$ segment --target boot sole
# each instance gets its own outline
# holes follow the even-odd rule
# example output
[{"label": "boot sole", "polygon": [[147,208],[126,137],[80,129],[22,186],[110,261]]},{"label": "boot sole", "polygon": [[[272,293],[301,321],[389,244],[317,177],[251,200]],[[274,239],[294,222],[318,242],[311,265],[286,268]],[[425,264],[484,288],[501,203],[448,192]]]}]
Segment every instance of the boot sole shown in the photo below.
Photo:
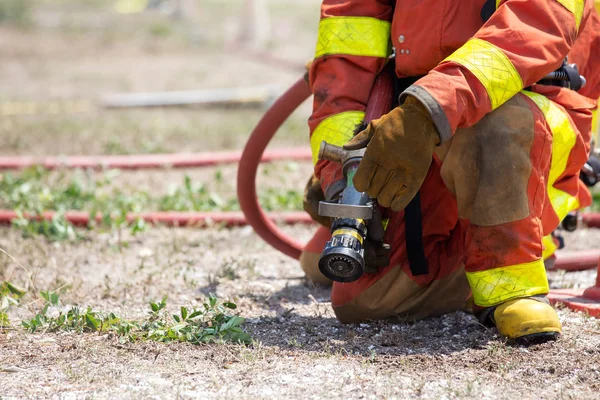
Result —
[{"label": "boot sole", "polygon": [[532,345],[545,343],[551,341],[557,340],[561,333],[558,332],[543,332],[539,333],[535,333],[523,336],[513,339],[513,342],[524,345]]}]

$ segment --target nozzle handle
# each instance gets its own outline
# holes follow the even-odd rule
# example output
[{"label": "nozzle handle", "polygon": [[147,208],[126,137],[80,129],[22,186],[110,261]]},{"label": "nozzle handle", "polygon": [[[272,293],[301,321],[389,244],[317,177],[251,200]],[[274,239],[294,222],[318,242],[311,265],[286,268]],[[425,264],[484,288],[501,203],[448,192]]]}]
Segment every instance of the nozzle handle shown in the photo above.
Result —
[{"label": "nozzle handle", "polygon": [[347,153],[343,148],[335,145],[330,144],[325,141],[322,141],[320,147],[318,157],[319,160],[326,160],[338,163],[343,163],[346,157]]}]

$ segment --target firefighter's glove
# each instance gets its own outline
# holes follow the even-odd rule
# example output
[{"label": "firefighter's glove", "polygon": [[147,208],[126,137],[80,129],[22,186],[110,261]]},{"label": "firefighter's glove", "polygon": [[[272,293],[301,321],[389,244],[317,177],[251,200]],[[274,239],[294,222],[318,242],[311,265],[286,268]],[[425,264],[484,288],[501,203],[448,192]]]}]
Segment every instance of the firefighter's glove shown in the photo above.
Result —
[{"label": "firefighter's glove", "polygon": [[417,193],[427,175],[432,159],[434,149],[440,141],[439,135],[429,114],[423,105],[413,97],[408,96],[404,104],[377,120],[372,121],[366,129],[354,137],[344,148],[348,150],[355,150],[366,147],[366,151],[353,180],[356,190],[367,192],[369,196],[378,200],[379,204],[385,207],[391,207],[395,212],[404,209]]},{"label": "firefighter's glove", "polygon": [[385,230],[382,223],[382,219],[380,211],[378,207],[374,207],[374,211],[373,218],[368,221],[367,230],[367,236],[364,248],[365,272],[368,273],[377,273],[379,269],[387,267],[389,265],[390,261],[391,246],[384,242]]}]

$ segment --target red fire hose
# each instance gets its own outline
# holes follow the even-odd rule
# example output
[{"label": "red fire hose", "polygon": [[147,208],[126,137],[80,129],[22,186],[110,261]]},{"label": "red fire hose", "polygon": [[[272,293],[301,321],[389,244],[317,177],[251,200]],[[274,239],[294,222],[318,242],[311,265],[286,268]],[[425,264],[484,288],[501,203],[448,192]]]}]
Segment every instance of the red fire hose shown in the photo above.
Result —
[{"label": "red fire hose", "polygon": [[275,102],[262,118],[251,134],[242,154],[239,166],[237,181],[237,190],[240,206],[249,223],[261,238],[278,250],[291,257],[298,259],[304,245],[282,231],[268,217],[259,204],[256,189],[256,176],[262,155],[268,144],[279,128],[297,107],[311,95],[311,90],[304,77],[299,80]]},{"label": "red fire hose", "polygon": [[579,251],[573,252],[560,250],[556,252],[556,260],[553,269],[558,269],[568,271],[580,271],[594,268],[598,266],[598,261],[600,257],[600,249],[595,249],[593,250]]},{"label": "red fire hose", "polygon": [[600,228],[600,213],[583,213],[582,215],[582,219],[583,223],[589,227]]},{"label": "red fire hose", "polygon": [[[256,175],[261,156],[272,138],[283,123],[296,108],[311,95],[310,88],[305,78],[301,78],[281,97],[274,104],[266,113],[252,132],[246,145],[239,166],[237,188],[238,197],[241,208],[249,223],[261,238],[278,250],[295,259],[299,258],[304,245],[280,230],[266,215],[259,204],[256,189]],[[374,85],[365,116],[366,122],[379,117],[390,109],[393,96],[393,84],[391,72],[387,71],[379,75]]]},{"label": "red fire hose", "polygon": [[[64,156],[39,158],[28,156],[0,156],[0,170],[22,169],[34,166],[38,166],[48,169],[68,168],[119,169],[143,169],[169,167],[174,168],[184,168],[213,166],[223,164],[239,163],[242,153],[239,151],[194,153],[184,154],[164,154],[89,156]],[[262,156],[261,162],[268,162],[282,160],[312,160],[311,150],[305,147],[303,148],[277,149],[265,152]]]},{"label": "red fire hose", "polygon": [[[149,212],[145,213],[130,213],[126,217],[127,222],[132,222],[139,218],[149,223],[170,226],[206,226],[219,225],[227,227],[242,226],[248,225],[247,220],[243,213],[239,212]],[[266,214],[266,218],[273,221],[285,224],[295,224],[299,223],[310,224],[314,223],[310,217],[304,212],[275,212]],[[89,213],[82,211],[68,211],[63,215],[67,221],[77,226],[86,226],[93,221],[100,223],[103,216],[99,214],[92,218]],[[19,217],[15,211],[7,210],[0,210],[0,224],[9,224]],[[24,217],[30,219],[37,219],[52,220],[56,214],[54,211],[48,211],[39,216],[32,214],[25,214]]]}]

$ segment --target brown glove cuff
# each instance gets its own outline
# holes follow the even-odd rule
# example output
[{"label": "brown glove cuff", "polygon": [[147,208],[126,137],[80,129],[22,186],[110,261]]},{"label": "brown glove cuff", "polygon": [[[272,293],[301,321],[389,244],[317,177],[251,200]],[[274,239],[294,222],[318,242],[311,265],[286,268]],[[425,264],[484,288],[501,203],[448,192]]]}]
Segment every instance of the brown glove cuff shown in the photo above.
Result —
[{"label": "brown glove cuff", "polygon": [[409,86],[400,96],[399,99],[400,104],[405,104],[408,100],[411,104],[415,101],[419,103],[422,108],[426,111],[436,128],[440,139],[439,144],[443,143],[451,138],[453,134],[449,121],[444,111],[440,105],[426,90],[421,87],[416,85]]}]

